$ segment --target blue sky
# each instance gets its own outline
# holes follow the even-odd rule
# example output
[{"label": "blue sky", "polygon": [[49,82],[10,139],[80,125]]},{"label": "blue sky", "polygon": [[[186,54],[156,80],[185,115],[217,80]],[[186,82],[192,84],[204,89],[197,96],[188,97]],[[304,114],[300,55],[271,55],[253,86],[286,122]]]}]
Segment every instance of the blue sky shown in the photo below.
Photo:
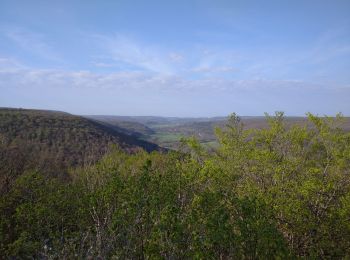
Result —
[{"label": "blue sky", "polygon": [[303,115],[307,112],[332,115],[338,112],[350,115],[350,0],[327,0],[229,1],[220,0],[206,1],[137,1],[131,0],[115,1],[33,1],[0,0],[0,106],[62,110],[76,114],[152,115],[171,116],[225,116],[232,112],[242,115],[261,115],[265,112],[285,111],[287,115]]}]

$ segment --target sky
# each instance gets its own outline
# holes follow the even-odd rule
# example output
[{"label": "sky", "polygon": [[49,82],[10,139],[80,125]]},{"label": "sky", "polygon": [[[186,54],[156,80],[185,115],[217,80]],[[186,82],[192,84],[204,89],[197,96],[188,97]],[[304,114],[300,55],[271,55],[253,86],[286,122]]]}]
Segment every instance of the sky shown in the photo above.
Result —
[{"label": "sky", "polygon": [[243,116],[260,115],[282,111],[291,116],[301,116],[308,112],[320,115],[333,115],[339,112],[350,116],[350,0],[267,0],[263,1],[237,0],[178,0],[174,1],[160,0],[67,1],[63,0],[0,0],[0,107],[15,107],[60,110],[75,114],[144,115],[190,117],[225,116],[233,112]]}]

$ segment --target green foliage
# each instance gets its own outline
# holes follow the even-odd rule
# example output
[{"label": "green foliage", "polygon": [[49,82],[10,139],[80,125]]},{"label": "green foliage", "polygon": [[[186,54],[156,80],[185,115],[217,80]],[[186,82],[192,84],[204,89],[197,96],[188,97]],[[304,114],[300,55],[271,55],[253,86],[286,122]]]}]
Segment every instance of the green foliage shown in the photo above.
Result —
[{"label": "green foliage", "polygon": [[283,112],[272,116],[266,115],[268,128],[246,130],[240,118],[234,114],[229,117],[226,127],[216,130],[220,145],[215,152],[209,152],[194,138],[184,139],[181,152],[160,153],[139,151],[129,155],[119,148],[115,148],[96,163],[71,171],[68,182],[48,178],[36,172],[29,172],[20,177],[0,201],[0,256],[28,258],[75,258],[170,259],[245,259],[350,258],[350,134],[340,128],[341,114],[335,118],[320,118],[309,114],[310,125],[304,126],[292,126],[285,123]]},{"label": "green foliage", "polygon": [[47,180],[41,175],[35,172],[31,172],[23,175],[17,179],[10,192],[1,198],[0,205],[1,218],[0,227],[1,246],[0,249],[1,255],[14,256],[25,258],[30,257],[43,257],[48,250],[55,246],[59,245],[72,238],[78,236],[84,222],[85,210],[78,186],[67,185],[55,180]]},{"label": "green foliage", "polygon": [[276,224],[288,242],[291,249],[297,256],[312,257],[343,257],[349,254],[350,229],[346,228],[349,219],[342,216],[346,206],[342,203],[349,194],[350,134],[341,130],[337,125],[341,119],[341,115],[334,119],[316,117],[310,114],[309,119],[315,126],[311,128],[301,127],[300,126],[286,127],[282,113],[277,113],[275,117],[266,116],[270,128],[251,132],[246,131],[242,133],[237,125],[231,125],[224,131],[218,134],[222,144],[219,152],[218,161],[230,168],[226,171],[232,170],[237,176],[236,184],[241,195],[257,196],[273,209]]}]

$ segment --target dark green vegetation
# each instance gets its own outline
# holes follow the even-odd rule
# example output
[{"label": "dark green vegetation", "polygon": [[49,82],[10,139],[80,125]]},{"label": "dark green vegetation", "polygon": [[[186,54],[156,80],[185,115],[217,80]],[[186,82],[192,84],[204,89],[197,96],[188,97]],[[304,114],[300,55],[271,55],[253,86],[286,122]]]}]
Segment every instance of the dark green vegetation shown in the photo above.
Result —
[{"label": "dark green vegetation", "polygon": [[223,128],[216,130],[219,144],[217,150],[209,152],[194,139],[190,138],[181,146],[181,150],[164,153],[139,151],[130,155],[117,147],[97,163],[70,171],[69,180],[49,178],[38,171],[29,171],[21,175],[8,192],[0,198],[0,255],[6,257],[32,258],[79,259],[90,257],[141,259],[192,259],[293,259],[298,258],[317,259],[350,258],[350,133],[343,130],[342,118],[320,118],[309,115],[309,126],[287,125],[282,114],[278,112],[275,117],[266,117],[267,128],[246,130],[239,118],[233,115]]},{"label": "dark green vegetation", "polygon": [[67,113],[52,111],[15,109],[6,109],[4,108],[0,110],[0,194],[7,190],[15,178],[23,172],[32,169],[36,169],[49,175],[64,178],[68,177],[67,172],[68,168],[95,162],[103,156],[108,150],[111,144],[117,144],[126,151],[131,152],[141,147],[149,151],[158,149],[157,145],[136,139],[128,135],[82,117],[74,116]]}]

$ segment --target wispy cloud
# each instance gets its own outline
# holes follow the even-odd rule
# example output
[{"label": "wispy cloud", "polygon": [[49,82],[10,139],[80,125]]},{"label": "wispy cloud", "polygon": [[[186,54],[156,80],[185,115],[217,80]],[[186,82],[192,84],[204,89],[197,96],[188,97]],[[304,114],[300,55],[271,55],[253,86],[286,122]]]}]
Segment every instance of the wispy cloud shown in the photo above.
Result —
[{"label": "wispy cloud", "polygon": [[44,35],[18,27],[4,27],[0,29],[0,33],[4,35],[8,39],[14,43],[17,46],[23,50],[44,59],[54,61],[62,61],[62,59],[58,53],[54,49],[47,41]]},{"label": "wispy cloud", "polygon": [[[11,59],[3,58],[0,61],[0,93],[0,104],[8,106],[24,106],[27,99],[32,101],[31,106],[68,110],[72,107],[71,112],[78,111],[85,113],[95,113],[100,110],[104,113],[124,113],[128,114],[190,116],[225,115],[233,111],[246,114],[257,115],[264,111],[272,112],[276,110],[282,110],[295,115],[302,115],[307,111],[315,111],[319,113],[335,113],[339,111],[349,114],[348,102],[347,98],[350,94],[350,84],[343,85],[293,80],[249,79],[239,80],[209,77],[192,79],[177,75],[151,74],[146,71],[135,71],[103,72],[99,73],[86,70],[59,70],[39,69],[26,67]],[[313,105],[316,101],[323,106],[316,110]],[[82,105],[78,107],[74,106],[78,101]],[[14,102],[15,98],[19,98],[20,102]],[[92,110],[93,105],[98,110]]]},{"label": "wispy cloud", "polygon": [[314,41],[311,47],[305,48],[299,51],[295,51],[288,53],[288,59],[284,61],[288,64],[303,63],[307,63],[317,65],[322,65],[322,63],[326,63],[338,57],[346,55],[350,55],[350,44],[348,40],[344,41],[343,37],[348,38],[349,34],[348,30],[339,28],[338,29],[325,31]]},{"label": "wispy cloud", "polygon": [[129,69],[140,70],[145,70],[158,73],[170,74],[174,73],[174,69],[171,65],[172,61],[180,59],[180,55],[169,54],[164,50],[159,47],[155,47],[145,44],[141,44],[129,37],[118,34],[113,36],[97,35],[93,35],[93,37],[103,50],[110,54],[112,59],[118,64],[124,67],[132,67]]},{"label": "wispy cloud", "polygon": [[[108,73],[98,73],[86,70],[78,71],[72,71],[41,69],[36,69],[25,66],[14,60],[6,58],[0,58],[0,88],[9,87],[17,88],[20,87],[69,88],[78,88],[82,90],[86,88],[105,89],[121,89],[128,90],[135,89],[151,91],[181,92],[186,93],[186,91],[219,91],[228,92],[246,90],[252,91],[266,89],[271,91],[275,90],[292,89],[306,89],[349,88],[349,85],[330,85],[297,80],[278,80],[260,79],[238,80],[219,78],[188,79],[184,77],[176,75],[152,74],[142,71],[124,71]],[[226,68],[221,69],[226,70]]]},{"label": "wispy cloud", "polygon": [[184,61],[185,58],[184,57],[182,54],[174,52],[170,53],[169,52],[169,56],[171,60],[172,61],[176,62],[180,62]]},{"label": "wispy cloud", "polygon": [[4,57],[0,57],[0,71],[4,72],[8,71],[12,71],[22,69],[26,69],[27,67],[20,62],[13,58]]},{"label": "wispy cloud", "polygon": [[204,73],[208,73],[209,75],[215,73],[233,73],[237,71],[237,69],[232,67],[226,66],[220,66],[216,67],[210,66],[201,66],[193,69],[193,72]]},{"label": "wispy cloud", "polygon": [[165,47],[138,41],[131,37],[119,34],[113,36],[99,35],[93,35],[92,37],[100,48],[102,53],[101,57],[109,57],[104,60],[101,58],[92,62],[99,67],[110,67],[114,66],[126,71],[143,71],[163,75],[176,75],[180,76],[189,75],[195,72],[199,76],[207,77],[217,75],[224,73],[230,73],[238,71],[232,64],[237,60],[236,54],[229,50],[222,50],[220,51],[200,46],[193,46],[182,51],[171,49]]},{"label": "wispy cloud", "polygon": [[[324,79],[336,81],[336,72],[329,68],[329,64],[336,61],[339,57],[350,55],[350,47],[348,43],[346,30],[324,31],[309,44],[297,47],[288,46],[277,48],[273,46],[247,46],[243,48],[228,45],[216,46],[209,44],[200,44],[188,45],[183,49],[172,49],[166,46],[161,46],[143,41],[134,37],[123,34],[105,35],[93,35],[92,37],[102,55],[109,58],[93,61],[96,67],[103,68],[113,68],[123,71],[143,71],[152,74],[177,76],[187,78],[203,79],[208,78],[246,80],[258,80],[262,78],[270,80],[295,80],[312,81],[316,79]],[[345,83],[344,79],[339,81]]]},{"label": "wispy cloud", "polygon": [[[350,46],[345,39],[344,43],[338,39],[343,37],[344,32],[324,32],[310,48],[296,49],[292,51],[278,51],[274,50],[264,51],[258,48],[250,52],[249,48],[242,50],[237,50],[233,47],[228,46],[220,47],[214,47],[206,44],[188,46],[181,50],[149,43],[124,34],[105,35],[99,34],[87,34],[88,39],[96,50],[95,56],[91,58],[90,65],[100,71],[105,69],[109,72],[117,71],[125,73],[142,73],[150,78],[179,78],[183,81],[189,81],[182,84],[192,86],[196,85],[189,79],[206,80],[214,79],[218,81],[222,80],[226,82],[231,79],[252,81],[262,79],[266,80],[305,81],[312,80],[312,75],[325,64],[340,56],[350,55]],[[48,60],[60,60],[59,55],[45,39],[44,35],[15,27],[16,28],[0,28],[2,33],[19,47],[26,51]],[[309,65],[308,76],[299,67],[304,65]],[[88,71],[91,67],[81,66],[82,71]],[[87,86],[95,83],[86,82]],[[210,84],[217,85],[214,81]],[[155,83],[161,85],[161,81]],[[171,82],[166,83],[172,86]]]},{"label": "wispy cloud", "polygon": [[116,66],[115,64],[111,63],[102,62],[96,61],[94,61],[90,63],[92,64],[92,65],[96,67],[105,68],[112,68]]}]

